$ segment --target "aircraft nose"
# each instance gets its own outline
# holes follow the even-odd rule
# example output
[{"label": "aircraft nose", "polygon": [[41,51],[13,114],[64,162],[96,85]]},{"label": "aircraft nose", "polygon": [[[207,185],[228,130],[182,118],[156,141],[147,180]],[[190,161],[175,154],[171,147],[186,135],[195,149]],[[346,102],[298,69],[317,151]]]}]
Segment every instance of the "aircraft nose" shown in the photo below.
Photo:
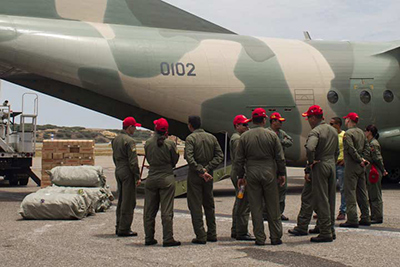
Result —
[{"label": "aircraft nose", "polygon": [[390,150],[394,152],[400,152],[400,128],[389,128],[391,129],[386,129],[379,132],[380,136],[379,138],[379,142],[383,150]]}]

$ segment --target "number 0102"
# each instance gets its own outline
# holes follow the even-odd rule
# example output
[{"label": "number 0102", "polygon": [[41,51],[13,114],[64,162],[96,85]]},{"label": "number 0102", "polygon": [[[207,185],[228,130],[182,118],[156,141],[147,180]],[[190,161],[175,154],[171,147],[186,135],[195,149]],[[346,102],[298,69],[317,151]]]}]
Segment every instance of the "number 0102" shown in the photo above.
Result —
[{"label": "number 0102", "polygon": [[187,63],[186,66],[182,63],[178,62],[179,63],[172,63],[162,62],[160,65],[161,73],[162,75],[167,76],[171,75],[172,76],[176,76],[174,75],[181,76],[196,76],[195,69],[195,65],[192,63]]}]

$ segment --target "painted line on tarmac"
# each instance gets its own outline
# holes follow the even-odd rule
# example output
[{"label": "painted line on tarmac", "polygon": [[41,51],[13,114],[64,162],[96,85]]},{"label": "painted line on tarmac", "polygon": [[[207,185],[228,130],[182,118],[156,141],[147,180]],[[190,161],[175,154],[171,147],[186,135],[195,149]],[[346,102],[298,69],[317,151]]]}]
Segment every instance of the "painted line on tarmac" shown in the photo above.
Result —
[{"label": "painted line on tarmac", "polygon": [[[335,231],[339,233],[354,233],[367,235],[371,235],[379,237],[396,237],[400,238],[400,229],[390,228],[380,228],[376,227],[360,228],[340,228],[336,224]],[[191,218],[189,210],[174,209],[174,217],[181,218],[186,218],[190,219]],[[231,215],[225,214],[216,214],[216,220],[226,222],[231,222],[232,220]],[[287,228],[292,228],[298,225],[294,222],[282,222],[283,226]],[[143,206],[136,206],[138,213],[143,214]],[[310,224],[310,228],[315,227],[315,224]]]}]

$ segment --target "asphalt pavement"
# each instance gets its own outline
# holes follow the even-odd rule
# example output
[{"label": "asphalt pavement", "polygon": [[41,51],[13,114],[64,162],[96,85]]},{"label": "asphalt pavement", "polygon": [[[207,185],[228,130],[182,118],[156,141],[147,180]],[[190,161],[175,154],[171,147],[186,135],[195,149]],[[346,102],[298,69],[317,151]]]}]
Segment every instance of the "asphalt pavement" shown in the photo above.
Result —
[{"label": "asphalt pavement", "polygon": [[[285,215],[291,219],[283,223],[284,229],[283,244],[279,246],[268,245],[263,247],[254,246],[254,242],[237,241],[230,238],[231,212],[235,195],[229,179],[216,184],[214,188],[217,224],[218,242],[204,245],[195,245],[190,243],[194,235],[185,195],[175,199],[174,231],[176,239],[182,241],[182,247],[162,248],[162,238],[160,214],[158,214],[156,225],[156,238],[159,242],[157,246],[144,247],[143,210],[143,195],[139,195],[132,228],[139,236],[123,238],[115,236],[115,200],[111,209],[104,213],[99,213],[81,220],[58,221],[50,220],[42,221],[22,219],[18,212],[21,201],[28,194],[39,190],[31,180],[27,187],[10,187],[5,183],[0,183],[0,266],[180,266],[363,266],[400,266],[400,197],[398,184],[385,184],[383,192],[384,206],[384,223],[380,225],[350,229],[337,228],[337,239],[331,243],[316,244],[309,241],[311,236],[293,237],[288,235],[287,230],[294,227],[301,202],[300,197],[303,181],[301,168],[288,168],[289,184]],[[111,189],[115,192],[116,188],[112,159],[108,156],[98,156],[95,164],[103,166]],[[40,158],[35,158],[34,171],[40,175]],[[340,196],[338,192],[336,205],[340,204]],[[268,237],[268,228],[265,222],[265,229]],[[250,222],[250,233],[252,228]]]}]

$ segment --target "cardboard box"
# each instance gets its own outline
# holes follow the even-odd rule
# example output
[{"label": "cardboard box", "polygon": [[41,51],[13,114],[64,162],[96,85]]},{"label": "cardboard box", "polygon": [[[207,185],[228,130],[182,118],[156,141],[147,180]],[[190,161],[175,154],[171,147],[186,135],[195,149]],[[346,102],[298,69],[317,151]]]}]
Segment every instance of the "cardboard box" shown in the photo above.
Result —
[{"label": "cardboard box", "polygon": [[52,159],[52,153],[42,153],[42,159]]},{"label": "cardboard box", "polygon": [[81,165],[89,165],[94,166],[94,159],[81,159],[80,162]]}]

